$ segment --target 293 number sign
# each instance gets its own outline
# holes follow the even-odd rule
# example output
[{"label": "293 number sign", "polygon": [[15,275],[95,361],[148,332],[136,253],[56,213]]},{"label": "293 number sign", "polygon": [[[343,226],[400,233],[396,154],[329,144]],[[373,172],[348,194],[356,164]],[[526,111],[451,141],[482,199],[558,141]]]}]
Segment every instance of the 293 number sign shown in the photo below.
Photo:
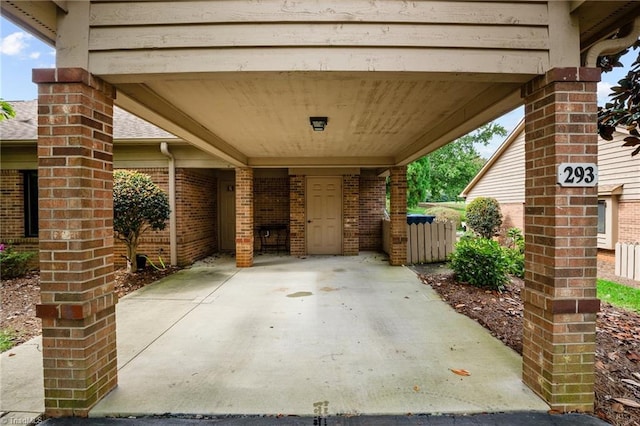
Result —
[{"label": "293 number sign", "polygon": [[561,187],[593,187],[597,185],[598,177],[598,169],[596,164],[592,163],[561,163],[558,167],[558,182]]}]

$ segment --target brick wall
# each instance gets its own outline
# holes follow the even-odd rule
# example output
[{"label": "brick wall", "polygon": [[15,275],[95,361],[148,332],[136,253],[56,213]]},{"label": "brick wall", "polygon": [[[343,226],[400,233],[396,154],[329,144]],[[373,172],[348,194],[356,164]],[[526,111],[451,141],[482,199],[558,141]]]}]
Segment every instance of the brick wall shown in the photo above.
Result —
[{"label": "brick wall", "polygon": [[407,239],[406,221],[407,191],[406,166],[394,167],[390,169],[391,190],[390,199],[390,245],[390,264],[396,266],[402,265],[406,262],[407,256]]},{"label": "brick wall", "polygon": [[640,242],[640,201],[626,201],[618,203],[618,230],[619,240],[622,242]]},{"label": "brick wall", "polygon": [[510,228],[519,228],[520,230],[524,230],[524,203],[501,203],[500,207],[503,217],[503,223],[501,228],[504,232]]},{"label": "brick wall", "polygon": [[236,267],[249,267],[253,265],[254,251],[254,195],[253,186],[254,180],[253,169],[249,168],[237,168],[236,173]]},{"label": "brick wall", "polygon": [[[254,178],[254,226],[257,227],[269,225],[289,225],[290,205],[289,200],[290,194],[289,179],[287,175],[282,177],[258,177]],[[254,250],[260,250],[260,239],[256,236],[254,243]]]},{"label": "brick wall", "polygon": [[306,247],[305,222],[306,218],[305,207],[305,176],[301,175],[292,175],[289,177],[290,187],[290,249],[291,256],[302,256],[306,255]]},{"label": "brick wall", "polygon": [[358,255],[359,251],[359,232],[360,192],[359,175],[343,175],[343,229],[342,254],[346,256]]},{"label": "brick wall", "polygon": [[189,169],[177,168],[176,173],[176,204],[178,260],[178,265],[188,265],[199,259],[206,257],[218,251],[217,218],[217,181],[215,170],[207,169]]},{"label": "brick wall", "polygon": [[525,100],[525,162],[526,166],[525,195],[526,204],[525,229],[526,248],[525,257],[525,287],[522,293],[524,306],[523,349],[523,381],[550,404],[551,408],[560,411],[593,411],[594,393],[595,321],[600,302],[596,297],[597,189],[593,187],[562,187],[557,184],[557,164],[565,162],[597,163],[596,104],[596,85],[600,75],[598,69],[578,68],[557,68],[533,80],[523,87],[522,93]]},{"label": "brick wall", "polygon": [[34,69],[32,78],[38,85],[39,224],[41,303],[36,308],[37,316],[42,319],[42,344],[45,414],[52,417],[73,416],[86,417],[91,407],[117,385],[117,364],[113,257],[112,146],[114,88],[80,68]]},{"label": "brick wall", "polygon": [[[0,242],[8,244],[17,251],[32,251],[37,252],[39,248],[38,238],[29,238],[25,237],[24,219],[24,189],[23,174],[17,170],[0,170]],[[33,267],[38,267],[38,259],[36,255],[33,260]]]},{"label": "brick wall", "polygon": [[359,244],[359,250],[367,250],[378,251],[382,250],[382,218],[384,213],[386,192],[385,177],[378,177],[377,174],[363,172],[360,176],[359,182],[360,190]]}]

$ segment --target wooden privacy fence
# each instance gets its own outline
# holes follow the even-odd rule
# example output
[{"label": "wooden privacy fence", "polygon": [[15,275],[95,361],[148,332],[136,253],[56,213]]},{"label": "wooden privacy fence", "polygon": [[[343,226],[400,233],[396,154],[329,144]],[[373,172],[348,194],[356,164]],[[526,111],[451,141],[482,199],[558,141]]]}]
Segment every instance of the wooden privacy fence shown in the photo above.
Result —
[{"label": "wooden privacy fence", "polygon": [[[453,223],[449,221],[445,222],[434,222],[430,223],[424,223],[407,225],[407,264],[443,262],[447,260],[448,256],[452,253],[456,237],[456,230]],[[385,219],[383,222],[383,249],[387,254],[390,250],[390,221]]]},{"label": "wooden privacy fence", "polygon": [[618,242],[615,246],[615,275],[635,280],[640,280],[640,245],[637,243],[622,243]]}]

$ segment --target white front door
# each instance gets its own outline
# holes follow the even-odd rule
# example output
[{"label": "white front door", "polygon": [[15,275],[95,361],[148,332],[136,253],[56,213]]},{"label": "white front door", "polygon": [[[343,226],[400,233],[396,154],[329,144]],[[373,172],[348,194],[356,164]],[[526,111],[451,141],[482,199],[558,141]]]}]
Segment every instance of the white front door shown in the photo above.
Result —
[{"label": "white front door", "polygon": [[342,254],[342,177],[307,177],[307,184],[306,210],[307,214],[307,251],[309,255],[320,254]]}]

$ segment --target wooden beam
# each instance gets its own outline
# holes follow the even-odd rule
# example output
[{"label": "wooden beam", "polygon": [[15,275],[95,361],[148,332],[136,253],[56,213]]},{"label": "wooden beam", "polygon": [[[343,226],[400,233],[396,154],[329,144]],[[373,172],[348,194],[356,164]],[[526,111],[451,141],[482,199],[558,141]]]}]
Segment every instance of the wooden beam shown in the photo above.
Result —
[{"label": "wooden beam", "polygon": [[89,46],[89,50],[172,49],[180,48],[255,47],[333,46],[374,47],[421,47],[528,50],[547,50],[549,46],[548,28],[541,26],[514,26],[460,25],[448,24],[426,25],[406,24],[394,25],[375,23],[344,24],[328,23],[321,24],[297,23],[259,24],[248,23],[244,24],[232,24],[118,27],[92,28]]},{"label": "wooden beam", "polygon": [[520,74],[537,75],[549,70],[549,53],[545,50],[518,51],[513,50],[453,49],[425,48],[367,48],[319,47],[309,48],[179,49],[173,50],[100,51],[90,53],[89,71],[108,80],[119,75],[142,74],[189,73],[256,71],[284,72],[291,71],[362,71],[456,73]]},{"label": "wooden beam", "polygon": [[179,137],[200,149],[221,159],[234,166],[241,167],[247,167],[247,158],[228,143],[206,129],[186,115],[172,106],[170,102],[159,96],[142,85],[120,85],[118,89],[118,93],[115,103],[120,107],[139,117],[148,121]]},{"label": "wooden beam", "polygon": [[224,1],[191,1],[169,2],[162,1],[92,2],[91,26],[120,26],[137,25],[184,24],[262,22],[377,22],[485,24],[490,25],[546,25],[548,20],[547,1],[537,0],[524,2],[518,1],[414,1],[410,2],[391,0],[330,0],[295,2],[283,0],[257,1],[237,0]]}]

